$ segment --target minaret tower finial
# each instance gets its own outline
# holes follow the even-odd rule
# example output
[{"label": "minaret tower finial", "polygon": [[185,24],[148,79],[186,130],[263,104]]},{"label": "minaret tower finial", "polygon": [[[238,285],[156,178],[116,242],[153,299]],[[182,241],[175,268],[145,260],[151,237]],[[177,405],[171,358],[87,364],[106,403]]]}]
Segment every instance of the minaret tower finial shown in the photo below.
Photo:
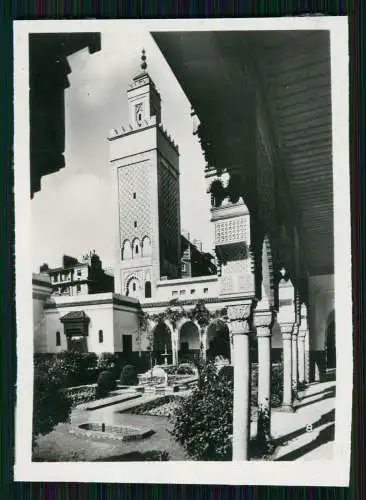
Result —
[{"label": "minaret tower finial", "polygon": [[145,49],[142,49],[142,53],[141,58],[142,62],[140,66],[141,66],[141,69],[145,72],[147,67],[145,51]]}]

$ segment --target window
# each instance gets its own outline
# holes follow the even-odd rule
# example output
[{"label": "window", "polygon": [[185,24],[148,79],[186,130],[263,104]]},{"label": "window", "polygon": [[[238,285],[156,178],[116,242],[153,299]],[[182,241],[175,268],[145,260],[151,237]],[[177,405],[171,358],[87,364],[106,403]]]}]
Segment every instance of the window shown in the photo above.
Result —
[{"label": "window", "polygon": [[77,292],[79,293],[81,290],[81,285],[79,284],[77,284],[76,287]]},{"label": "window", "polygon": [[82,274],[80,269],[78,270],[77,271],[77,276],[81,276],[81,274]]},{"label": "window", "polygon": [[182,271],[185,272],[186,270],[186,264],[184,263],[182,263]]},{"label": "window", "polygon": [[136,291],[136,285],[135,281],[132,285],[132,290],[135,291]]},{"label": "window", "polygon": [[137,222],[135,219],[134,223],[134,227],[137,228]]},{"label": "window", "polygon": [[185,295],[185,290],[180,290],[180,295]]},{"label": "window", "polygon": [[127,260],[132,258],[132,249],[129,240],[125,240],[123,246],[121,250],[121,260]]},{"label": "window", "polygon": [[103,331],[101,330],[100,329],[98,333],[99,343],[103,343]]},{"label": "window", "polygon": [[145,284],[145,298],[151,298],[151,283],[150,281],[146,281]]},{"label": "window", "polygon": [[195,292],[195,289],[191,289],[190,292],[192,294],[196,293]]},{"label": "window", "polygon": [[56,334],[56,346],[61,346],[61,338],[60,331],[57,331]]},{"label": "window", "polygon": [[204,294],[208,293],[208,288],[204,288],[203,293],[206,293]]},{"label": "window", "polygon": [[137,255],[139,252],[139,246],[137,245],[135,245],[135,254]]},{"label": "window", "polygon": [[144,236],[144,237],[142,240],[142,257],[147,257],[151,255],[151,242],[149,237],[148,236]]},{"label": "window", "polygon": [[172,296],[177,296],[178,295],[178,291],[172,291]]},{"label": "window", "polygon": [[133,195],[133,199],[136,199],[136,192],[134,192]]}]

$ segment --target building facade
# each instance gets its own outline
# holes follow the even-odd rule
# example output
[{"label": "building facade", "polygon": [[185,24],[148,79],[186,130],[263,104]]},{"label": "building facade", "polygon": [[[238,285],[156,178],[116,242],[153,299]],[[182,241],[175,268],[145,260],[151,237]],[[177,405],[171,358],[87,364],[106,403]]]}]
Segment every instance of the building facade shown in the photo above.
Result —
[{"label": "building facade", "polygon": [[47,264],[43,264],[40,269],[40,272],[46,274],[50,277],[50,283],[52,287],[52,295],[60,295],[73,296],[108,292],[112,292],[114,288],[114,282],[113,275],[104,271],[102,267],[102,263],[99,257],[94,251],[90,251],[79,260],[73,257],[65,255],[62,258],[62,265],[55,268],[49,268]]}]

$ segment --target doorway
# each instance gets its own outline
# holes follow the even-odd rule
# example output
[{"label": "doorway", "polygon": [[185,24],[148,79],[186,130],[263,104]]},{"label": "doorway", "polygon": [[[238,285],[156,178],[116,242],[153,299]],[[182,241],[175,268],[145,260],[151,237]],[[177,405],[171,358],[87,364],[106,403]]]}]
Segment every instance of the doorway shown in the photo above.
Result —
[{"label": "doorway", "polygon": [[333,319],[329,324],[327,328],[326,337],[326,369],[332,369],[336,368],[336,351],[335,328],[335,322]]}]

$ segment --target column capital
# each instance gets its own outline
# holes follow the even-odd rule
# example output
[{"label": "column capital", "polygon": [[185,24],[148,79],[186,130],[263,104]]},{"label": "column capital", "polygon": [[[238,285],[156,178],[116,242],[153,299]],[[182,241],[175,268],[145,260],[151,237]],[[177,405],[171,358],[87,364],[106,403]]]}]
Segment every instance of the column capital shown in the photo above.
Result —
[{"label": "column capital", "polygon": [[291,321],[291,323],[281,323],[280,326],[283,340],[291,340],[292,338],[292,334],[294,325]]},{"label": "column capital", "polygon": [[300,325],[298,334],[299,338],[305,338],[308,332],[308,331],[307,327],[303,327]]},{"label": "column capital", "polygon": [[229,330],[230,332],[233,336],[238,335],[248,335],[250,330],[248,320],[242,319],[244,320],[235,320],[230,322],[228,326],[229,326]]},{"label": "column capital", "polygon": [[232,335],[247,335],[250,329],[248,320],[251,314],[252,307],[252,303],[241,304],[240,305],[230,306],[227,308],[228,324],[229,329]]},{"label": "column capital", "polygon": [[275,319],[276,315],[275,311],[274,311],[270,309],[264,310],[256,309],[254,312],[254,324],[257,329],[262,327],[271,328]]},{"label": "column capital", "polygon": [[252,302],[242,304],[238,305],[234,305],[228,306],[227,310],[227,314],[229,321],[229,322],[240,321],[246,321],[249,319],[252,309]]},{"label": "column capital", "polygon": [[293,337],[297,338],[299,331],[299,325],[296,323],[294,323],[292,333],[292,337],[295,338]]}]

